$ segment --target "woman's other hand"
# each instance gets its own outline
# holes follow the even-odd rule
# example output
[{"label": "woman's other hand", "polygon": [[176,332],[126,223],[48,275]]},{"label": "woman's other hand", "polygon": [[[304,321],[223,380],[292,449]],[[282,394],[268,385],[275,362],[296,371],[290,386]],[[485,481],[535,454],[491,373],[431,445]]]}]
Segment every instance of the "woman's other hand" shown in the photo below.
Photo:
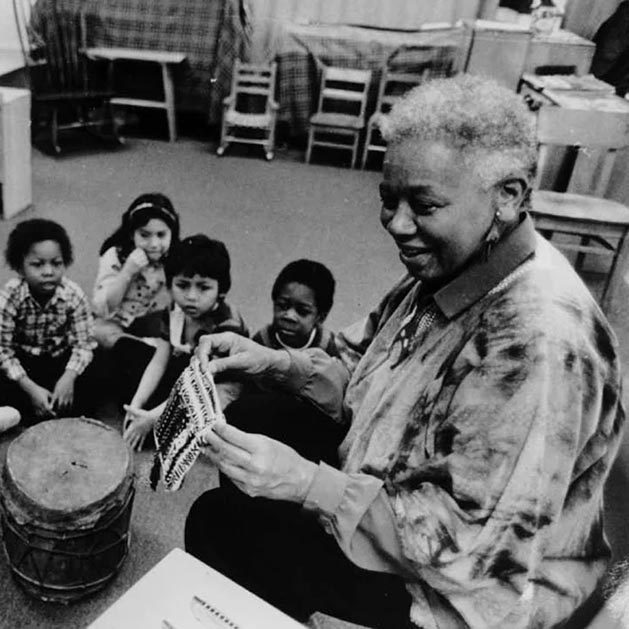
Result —
[{"label": "woman's other hand", "polygon": [[252,497],[264,497],[277,500],[283,500],[301,503],[304,501],[317,469],[316,464],[302,457],[291,447],[263,435],[246,433],[226,423],[220,422],[203,432],[200,441],[205,447],[204,452],[218,467],[220,471],[229,477],[240,490]]},{"label": "woman's other hand", "polygon": [[290,357],[287,351],[267,348],[249,339],[231,332],[222,333],[202,336],[196,350],[196,355],[199,359],[203,368],[207,369],[211,374],[228,373],[233,375],[264,376],[286,373],[290,365]]},{"label": "woman's other hand", "polygon": [[146,437],[154,426],[156,419],[153,413],[150,411],[128,405],[124,405],[124,409],[126,413],[123,423],[123,438],[131,448],[138,451],[142,449]]}]

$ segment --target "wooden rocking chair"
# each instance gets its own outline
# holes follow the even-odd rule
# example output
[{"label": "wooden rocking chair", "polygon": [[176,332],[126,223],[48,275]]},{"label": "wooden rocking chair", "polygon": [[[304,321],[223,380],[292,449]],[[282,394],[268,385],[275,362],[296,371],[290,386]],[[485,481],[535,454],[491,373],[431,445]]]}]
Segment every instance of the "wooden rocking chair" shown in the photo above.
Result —
[{"label": "wooden rocking chair", "polygon": [[65,7],[60,0],[40,0],[31,8],[31,0],[13,0],[15,15],[29,77],[32,94],[32,130],[34,137],[41,128],[46,129],[53,152],[60,154],[59,131],[82,128],[97,131],[101,138],[119,145],[120,141],[110,102],[113,92],[110,88],[111,78],[104,71],[100,77],[94,72],[98,65],[88,60],[84,53],[86,46],[86,26],[84,13]]},{"label": "wooden rocking chair", "polygon": [[276,62],[269,65],[252,65],[236,60],[233,72],[231,94],[223,100],[223,114],[220,144],[216,152],[221,157],[230,143],[254,144],[263,146],[266,160],[271,161],[274,156],[276,119],[279,105],[274,99],[276,68]]}]

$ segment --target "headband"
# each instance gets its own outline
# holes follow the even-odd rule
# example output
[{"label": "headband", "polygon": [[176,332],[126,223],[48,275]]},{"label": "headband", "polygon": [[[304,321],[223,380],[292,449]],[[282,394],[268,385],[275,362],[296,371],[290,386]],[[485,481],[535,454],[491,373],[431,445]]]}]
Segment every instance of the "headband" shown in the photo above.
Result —
[{"label": "headband", "polygon": [[160,211],[165,214],[172,219],[173,222],[177,222],[177,218],[173,211],[163,206],[150,202],[143,202],[133,208],[129,213],[128,217],[130,220],[137,211],[150,208],[155,210]]}]

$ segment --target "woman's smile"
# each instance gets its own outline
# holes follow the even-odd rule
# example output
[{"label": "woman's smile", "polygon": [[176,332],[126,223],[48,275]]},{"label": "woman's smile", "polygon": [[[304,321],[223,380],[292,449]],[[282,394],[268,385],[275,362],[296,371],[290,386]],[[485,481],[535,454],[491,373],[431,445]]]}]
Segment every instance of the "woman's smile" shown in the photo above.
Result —
[{"label": "woman's smile", "polygon": [[398,242],[397,245],[399,249],[401,259],[406,260],[419,257],[418,256],[426,255],[431,253],[430,247],[404,244]]}]

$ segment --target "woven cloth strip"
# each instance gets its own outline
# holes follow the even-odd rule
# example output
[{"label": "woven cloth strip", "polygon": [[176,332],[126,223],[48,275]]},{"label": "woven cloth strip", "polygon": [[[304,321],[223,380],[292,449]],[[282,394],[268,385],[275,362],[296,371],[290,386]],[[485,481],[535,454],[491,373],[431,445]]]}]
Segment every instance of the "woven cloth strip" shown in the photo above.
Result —
[{"label": "woven cloth strip", "polygon": [[151,472],[151,487],[155,490],[160,477],[167,490],[174,491],[180,488],[186,475],[198,457],[200,450],[199,437],[202,431],[219,421],[225,421],[213,379],[210,373],[202,369],[198,359],[193,356],[189,365],[182,373],[173,387],[165,408],[154,429],[156,448],[153,470]]}]

